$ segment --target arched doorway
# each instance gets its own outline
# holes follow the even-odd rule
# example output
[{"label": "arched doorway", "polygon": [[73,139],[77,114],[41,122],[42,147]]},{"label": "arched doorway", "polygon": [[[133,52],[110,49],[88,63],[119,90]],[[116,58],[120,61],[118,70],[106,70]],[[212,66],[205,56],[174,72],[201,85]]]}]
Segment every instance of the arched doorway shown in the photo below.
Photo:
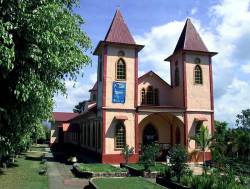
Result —
[{"label": "arched doorway", "polygon": [[152,124],[148,124],[147,127],[146,125],[143,131],[143,145],[147,145],[152,143],[156,141],[158,141],[158,136],[156,130]]}]

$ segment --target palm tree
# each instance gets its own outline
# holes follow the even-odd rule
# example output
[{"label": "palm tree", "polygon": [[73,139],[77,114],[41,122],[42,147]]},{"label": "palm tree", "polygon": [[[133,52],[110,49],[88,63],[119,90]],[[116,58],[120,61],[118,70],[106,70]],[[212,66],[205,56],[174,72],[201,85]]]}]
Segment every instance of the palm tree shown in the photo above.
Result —
[{"label": "palm tree", "polygon": [[200,133],[189,137],[189,141],[194,140],[200,148],[201,149],[195,149],[192,153],[192,155],[196,155],[198,160],[201,154],[203,154],[203,163],[204,167],[205,175],[207,175],[206,162],[205,156],[205,152],[212,147],[212,143],[215,138],[216,138],[214,134],[214,136],[209,135],[209,129],[203,125],[201,125],[200,129]]}]

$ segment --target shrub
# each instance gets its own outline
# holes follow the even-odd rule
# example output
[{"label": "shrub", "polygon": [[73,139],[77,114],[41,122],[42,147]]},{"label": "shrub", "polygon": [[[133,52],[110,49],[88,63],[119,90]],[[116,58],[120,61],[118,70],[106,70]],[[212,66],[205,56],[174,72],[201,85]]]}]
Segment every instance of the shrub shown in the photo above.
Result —
[{"label": "shrub", "polygon": [[126,145],[123,149],[121,153],[121,155],[125,158],[126,162],[127,165],[128,163],[128,162],[131,156],[133,155],[134,151],[134,147],[129,148],[129,145]]},{"label": "shrub", "polygon": [[187,152],[185,147],[181,145],[175,145],[169,152],[170,157],[170,161],[172,165],[172,169],[174,173],[174,174],[177,178],[177,182],[180,182],[180,178],[185,174],[188,168],[188,165],[186,163],[188,159],[188,152]]},{"label": "shrub", "polygon": [[154,143],[150,144],[152,145],[148,145],[144,146],[143,150],[143,154],[140,157],[140,163],[143,164],[145,172],[146,171],[150,171],[149,168],[151,166],[155,166],[156,164],[155,160],[159,157],[161,156],[161,152],[159,146],[155,146],[157,145]]}]

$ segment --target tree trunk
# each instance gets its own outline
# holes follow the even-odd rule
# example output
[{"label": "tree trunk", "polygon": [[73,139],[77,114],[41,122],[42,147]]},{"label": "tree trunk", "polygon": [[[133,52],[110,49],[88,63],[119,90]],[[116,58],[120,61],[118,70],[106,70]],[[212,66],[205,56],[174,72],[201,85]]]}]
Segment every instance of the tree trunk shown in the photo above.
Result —
[{"label": "tree trunk", "polygon": [[203,164],[206,177],[207,176],[206,163],[205,155],[205,151],[203,151]]}]

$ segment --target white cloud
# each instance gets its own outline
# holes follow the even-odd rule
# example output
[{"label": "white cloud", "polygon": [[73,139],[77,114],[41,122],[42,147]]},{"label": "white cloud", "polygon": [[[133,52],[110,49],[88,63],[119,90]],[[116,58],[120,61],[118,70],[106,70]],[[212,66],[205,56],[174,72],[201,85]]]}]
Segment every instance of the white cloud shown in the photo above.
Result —
[{"label": "white cloud", "polygon": [[[92,83],[87,84],[83,84],[79,82],[69,81],[65,81],[65,85],[67,89],[67,92],[68,96],[62,96],[60,93],[59,95],[54,97],[54,99],[56,102],[56,106],[54,107],[54,111],[59,112],[72,112],[74,107],[81,101],[90,99],[89,89],[90,89],[94,86],[90,84]],[[93,77],[94,76],[90,75],[89,81],[91,81],[91,77]],[[76,85],[75,86],[75,87],[72,86]],[[86,81],[85,83],[87,83]]]},{"label": "white cloud", "polygon": [[[210,25],[206,27],[201,27],[200,21],[191,17],[191,20],[209,50],[214,52],[219,51],[219,54],[213,57],[214,94],[215,100],[215,118],[222,121],[228,121],[233,125],[235,121],[235,116],[243,110],[250,107],[249,101],[250,87],[249,82],[238,78],[241,74],[241,72],[250,73],[250,65],[249,61],[250,55],[248,46],[250,42],[250,29],[249,31],[250,16],[249,7],[250,1],[248,0],[237,1],[233,0],[222,0],[220,3],[210,8],[209,12],[210,20]],[[165,81],[169,82],[169,63],[162,61],[167,57],[172,54],[181,32],[184,26],[184,20],[182,21],[175,21],[167,23],[161,26],[152,27],[151,31],[147,32],[142,35],[133,37],[138,44],[144,44],[145,46],[141,53],[140,63],[139,67],[140,71],[146,71],[152,70],[162,77]],[[198,9],[194,8],[191,13],[195,14]]]},{"label": "white cloud", "polygon": [[90,78],[91,84],[95,84],[97,80],[97,73],[94,73],[90,75]]},{"label": "white cloud", "polygon": [[215,100],[215,117],[217,120],[224,121],[231,123],[230,127],[234,125],[236,119],[236,115],[240,113],[243,109],[246,109],[250,107],[250,96],[249,98],[250,90],[250,83],[248,82],[242,81],[236,78],[233,78],[233,80],[231,84],[225,87],[226,89],[225,93],[219,98]]},{"label": "white cloud", "polygon": [[196,7],[191,10],[191,15],[194,15],[197,11],[198,9]]},{"label": "white cloud", "polygon": [[241,71],[246,73],[250,73],[250,63],[246,64],[241,66]]},{"label": "white cloud", "polygon": [[169,69],[169,62],[164,61],[164,59],[171,55],[174,49],[176,44],[184,25],[184,21],[173,21],[162,26],[154,27],[152,28],[150,32],[145,33],[141,36],[134,36],[134,38],[137,44],[143,44],[145,45],[144,49],[140,52],[139,69],[142,73],[142,71],[147,72],[151,70],[158,74],[166,81],[169,82],[170,78],[169,77],[170,70]]},{"label": "white cloud", "polygon": [[146,73],[145,71],[138,71],[138,77],[140,77]]}]

